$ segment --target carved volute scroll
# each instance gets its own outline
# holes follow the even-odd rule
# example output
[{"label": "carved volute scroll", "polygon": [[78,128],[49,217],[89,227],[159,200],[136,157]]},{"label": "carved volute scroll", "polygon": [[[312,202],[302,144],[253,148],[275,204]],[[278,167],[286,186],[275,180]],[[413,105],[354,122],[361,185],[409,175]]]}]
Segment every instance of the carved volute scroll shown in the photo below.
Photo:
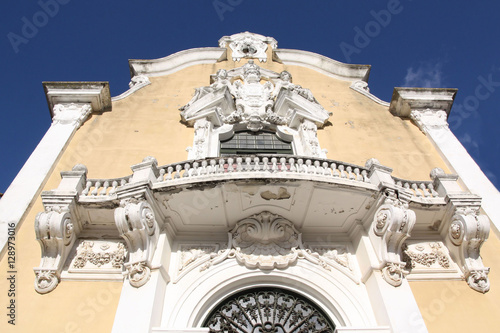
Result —
[{"label": "carved volute scroll", "polygon": [[76,238],[74,228],[73,220],[68,207],[62,207],[48,206],[45,211],[38,214],[35,220],[35,226],[36,238],[40,244],[42,252],[42,257],[39,267],[34,269],[36,276],[35,285],[35,289],[38,293],[45,294],[55,289],[60,281],[60,274],[67,257]]},{"label": "carved volute scroll", "polygon": [[155,215],[150,205],[144,199],[129,198],[121,201],[120,207],[116,208],[115,213],[115,222],[122,237],[126,243],[129,255],[129,260],[125,264],[128,274],[130,284],[135,287],[140,287],[146,283],[149,279],[151,274],[152,264],[151,264],[158,240],[159,230],[158,224],[155,218]]},{"label": "carved volute scroll", "polygon": [[489,236],[490,224],[488,217],[484,215],[478,215],[478,208],[467,207],[469,208],[458,208],[453,216],[448,231],[448,236],[455,248],[451,250],[457,254],[459,262],[463,269],[465,278],[469,286],[478,292],[485,293],[490,290],[490,283],[488,278],[489,268],[484,267],[480,254],[481,247]]},{"label": "carved volute scroll", "polygon": [[408,208],[408,203],[400,198],[394,190],[386,189],[385,198],[383,203],[376,212],[372,224],[373,231],[375,235],[381,238],[379,251],[381,260],[383,265],[382,272],[383,277],[390,285],[397,286],[401,285],[405,273],[404,270],[405,264],[402,260],[402,249],[404,242],[409,236],[416,222],[416,217],[414,212]]}]

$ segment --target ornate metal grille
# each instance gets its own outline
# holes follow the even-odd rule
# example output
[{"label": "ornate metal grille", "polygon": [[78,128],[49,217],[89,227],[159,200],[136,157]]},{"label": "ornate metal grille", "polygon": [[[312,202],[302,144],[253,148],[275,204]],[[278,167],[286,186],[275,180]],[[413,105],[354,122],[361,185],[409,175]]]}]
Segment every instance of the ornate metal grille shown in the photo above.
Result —
[{"label": "ornate metal grille", "polygon": [[260,288],[245,291],[232,296],[219,304],[208,317],[203,326],[208,327],[212,333],[333,333],[335,327],[321,309],[305,298],[288,290],[272,288]]}]

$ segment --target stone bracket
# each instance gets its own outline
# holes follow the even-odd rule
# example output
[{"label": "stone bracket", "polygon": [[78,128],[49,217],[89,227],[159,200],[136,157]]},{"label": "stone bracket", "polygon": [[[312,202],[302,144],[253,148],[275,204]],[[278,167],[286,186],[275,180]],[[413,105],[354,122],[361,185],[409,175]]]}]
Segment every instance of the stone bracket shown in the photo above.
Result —
[{"label": "stone bracket", "polygon": [[470,204],[473,198],[461,198],[461,200],[450,199],[453,209],[453,213],[442,233],[449,245],[450,252],[454,255],[459,265],[463,270],[465,279],[470,287],[478,292],[485,293],[490,290],[490,282],[488,277],[489,269],[484,266],[480,255],[480,251],[481,247],[488,237],[490,229],[490,222],[487,216],[479,214],[479,209],[480,199],[476,197],[477,205],[468,205],[466,206],[459,204],[465,200]]},{"label": "stone bracket", "polygon": [[135,287],[140,287],[146,283],[150,278],[151,274],[153,256],[158,242],[159,234],[159,227],[153,210],[149,203],[142,197],[138,198],[134,197],[121,200],[120,207],[116,208],[114,214],[117,227],[121,237],[125,240],[129,254],[129,258],[125,265],[128,272],[128,278],[131,285]]},{"label": "stone bracket", "polygon": [[39,267],[34,268],[36,276],[35,285],[35,289],[38,293],[45,294],[55,289],[60,281],[60,276],[63,266],[74,243],[77,238],[77,228],[75,228],[75,219],[73,215],[70,211],[70,205],[65,206],[45,205],[45,211],[37,215],[35,221],[35,228],[36,238],[41,247],[41,261]]},{"label": "stone bracket", "polygon": [[408,202],[405,193],[400,193],[392,189],[386,187],[382,203],[375,213],[370,232],[372,242],[382,264],[382,276],[388,283],[396,287],[401,285],[402,280],[406,273],[404,270],[405,264],[402,260],[402,250],[405,240],[409,237],[416,222],[416,216],[414,212],[408,208]]}]

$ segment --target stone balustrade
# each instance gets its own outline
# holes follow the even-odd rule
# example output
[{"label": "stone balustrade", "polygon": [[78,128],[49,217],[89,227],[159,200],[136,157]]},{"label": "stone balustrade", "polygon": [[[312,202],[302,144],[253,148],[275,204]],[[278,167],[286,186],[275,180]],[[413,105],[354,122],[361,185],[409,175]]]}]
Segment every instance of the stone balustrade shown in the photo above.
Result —
[{"label": "stone balustrade", "polygon": [[[371,183],[369,168],[328,159],[283,155],[239,155],[237,156],[226,156],[218,158],[209,158],[179,162],[158,167],[154,166],[155,170],[155,179],[152,183],[162,183],[175,182],[180,179],[222,175],[226,177],[230,174],[250,177],[255,176],[275,175],[281,178],[288,176],[312,176],[327,179],[341,179],[358,183]],[[118,188],[132,182],[132,176],[110,179],[87,179],[85,187],[79,196],[87,198],[109,196],[113,196]],[[432,181],[412,181],[391,177],[395,184],[408,190],[417,198],[431,198],[439,196],[435,189]]]}]

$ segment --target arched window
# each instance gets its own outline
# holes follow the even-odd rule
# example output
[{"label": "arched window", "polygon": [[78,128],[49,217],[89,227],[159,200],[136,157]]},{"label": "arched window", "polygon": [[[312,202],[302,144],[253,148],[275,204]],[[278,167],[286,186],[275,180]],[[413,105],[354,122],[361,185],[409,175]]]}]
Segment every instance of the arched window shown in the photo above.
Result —
[{"label": "arched window", "polygon": [[209,328],[211,333],[306,333],[334,333],[335,326],[323,311],[311,301],[300,295],[288,290],[275,288],[256,288],[254,289],[246,290],[231,296],[221,302],[210,314],[205,321],[203,326]]},{"label": "arched window", "polygon": [[256,132],[247,131],[243,132],[236,132],[230,139],[220,142],[220,156],[228,155],[251,154],[267,153],[268,154],[293,154],[292,144],[278,137],[276,134],[268,132]]}]

